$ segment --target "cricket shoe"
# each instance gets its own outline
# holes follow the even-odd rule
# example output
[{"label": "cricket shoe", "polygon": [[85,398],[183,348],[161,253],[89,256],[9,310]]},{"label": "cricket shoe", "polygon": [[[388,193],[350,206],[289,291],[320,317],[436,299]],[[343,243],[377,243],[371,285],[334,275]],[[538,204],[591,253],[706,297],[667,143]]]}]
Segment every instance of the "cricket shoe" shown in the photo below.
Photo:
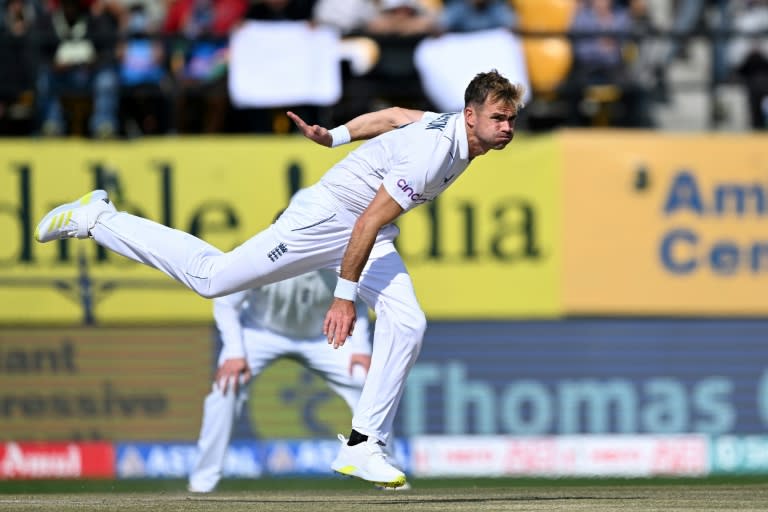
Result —
[{"label": "cricket shoe", "polygon": [[[390,465],[391,465],[396,469],[404,473],[403,467],[399,462],[396,456],[395,457],[394,441],[393,441],[383,446],[383,450],[386,458]],[[390,487],[377,484],[373,484],[376,490],[391,491],[407,491],[412,489],[411,485],[407,480],[402,486],[396,487]]]},{"label": "cricket shoe", "polygon": [[370,438],[366,441],[353,446],[349,446],[345,437],[339,433],[338,437],[342,445],[335,459],[330,466],[332,470],[343,475],[359,478],[384,487],[402,487],[406,482],[405,474],[387,462],[386,455],[377,440]]},{"label": "cricket shoe", "polygon": [[189,493],[202,494],[206,494],[211,493],[215,490],[213,488],[205,489],[193,486],[192,484],[188,484],[187,486],[187,490]]},{"label": "cricket shoe", "polygon": [[34,236],[37,241],[43,243],[59,239],[74,238],[81,239],[88,238],[92,229],[100,215],[107,212],[116,212],[115,207],[108,200],[107,192],[103,190],[94,190],[75,201],[58,206],[45,215],[36,228]]}]

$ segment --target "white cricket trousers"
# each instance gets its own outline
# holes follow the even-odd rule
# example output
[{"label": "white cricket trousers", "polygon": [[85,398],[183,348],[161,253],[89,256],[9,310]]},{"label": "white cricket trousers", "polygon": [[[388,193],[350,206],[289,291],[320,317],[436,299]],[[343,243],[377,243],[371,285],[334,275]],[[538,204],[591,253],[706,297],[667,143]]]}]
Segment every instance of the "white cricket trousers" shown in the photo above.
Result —
[{"label": "white cricket trousers", "polygon": [[[352,348],[345,346],[337,350],[329,349],[324,337],[302,340],[289,338],[265,329],[243,328],[243,339],[247,362],[254,379],[271,363],[281,358],[290,358],[319,375],[348,405],[353,412],[359,399],[364,382],[351,376],[349,367]],[[198,450],[195,465],[189,477],[190,489],[199,492],[210,492],[215,488],[222,476],[227,448],[230,442],[235,421],[239,418],[248,399],[249,391],[248,386],[241,386],[237,394],[233,393],[230,388],[225,395],[222,391],[215,381],[204,402],[202,424],[197,446]],[[225,356],[219,355],[218,366],[224,362]],[[257,428],[259,415],[256,411]]]},{"label": "white cricket trousers", "polygon": [[[191,235],[124,212],[102,215],[91,233],[97,243],[117,253],[160,270],[204,297],[210,298],[282,280],[321,268],[339,269],[356,217],[333,197],[322,184],[317,184],[296,194],[287,208],[275,223],[230,252],[225,253]],[[352,428],[385,443],[389,440],[393,422],[408,374],[418,356],[426,327],[426,319],[415,295],[412,281],[393,242],[399,231],[395,225],[387,225],[380,231],[360,279],[358,294],[376,314],[371,366],[352,423]]]}]

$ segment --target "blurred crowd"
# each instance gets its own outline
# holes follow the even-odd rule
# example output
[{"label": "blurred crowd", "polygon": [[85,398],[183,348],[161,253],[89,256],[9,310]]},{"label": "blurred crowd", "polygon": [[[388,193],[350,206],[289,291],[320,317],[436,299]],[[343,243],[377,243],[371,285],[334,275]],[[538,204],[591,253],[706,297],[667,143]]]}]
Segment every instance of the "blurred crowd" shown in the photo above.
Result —
[{"label": "blurred crowd", "polygon": [[[507,29],[532,42],[526,49],[534,102],[561,105],[559,109],[531,109],[527,116],[548,112],[549,123],[530,120],[530,126],[611,126],[653,128],[652,105],[668,100],[668,70],[673,63],[687,58],[689,38],[702,35],[712,42],[711,83],[739,83],[748,99],[751,129],[768,129],[768,0],[157,0],[0,0],[3,18],[0,27],[0,134],[48,136],[80,135],[100,139],[186,133],[280,133],[291,129],[281,114],[289,107],[310,121],[333,126],[360,113],[394,104],[416,108],[435,109],[425,94],[412,56],[419,41],[448,34]],[[288,105],[276,108],[235,108],[228,94],[229,36],[249,19],[269,22],[296,21],[334,27],[344,39],[370,45],[369,60],[352,58],[341,62],[343,94],[334,106]],[[535,54],[536,31],[554,30],[546,24],[536,25],[543,12],[550,20],[556,18],[542,9],[561,9],[567,24],[553,29],[565,35],[560,66],[542,70],[545,61],[552,58],[552,45],[547,56]],[[668,26],[659,26],[662,19],[670,19]]]}]

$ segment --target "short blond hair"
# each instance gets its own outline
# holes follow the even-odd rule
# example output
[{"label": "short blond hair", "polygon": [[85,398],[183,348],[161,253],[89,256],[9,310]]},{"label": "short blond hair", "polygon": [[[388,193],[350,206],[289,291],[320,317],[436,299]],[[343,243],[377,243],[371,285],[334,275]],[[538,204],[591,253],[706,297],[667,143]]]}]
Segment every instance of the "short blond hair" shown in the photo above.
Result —
[{"label": "short blond hair", "polygon": [[494,69],[488,72],[478,73],[470,82],[466,88],[464,98],[466,106],[474,105],[478,106],[484,104],[489,97],[494,101],[500,101],[512,106],[517,110],[523,107],[522,101],[525,89],[521,84],[511,82],[497,71]]}]

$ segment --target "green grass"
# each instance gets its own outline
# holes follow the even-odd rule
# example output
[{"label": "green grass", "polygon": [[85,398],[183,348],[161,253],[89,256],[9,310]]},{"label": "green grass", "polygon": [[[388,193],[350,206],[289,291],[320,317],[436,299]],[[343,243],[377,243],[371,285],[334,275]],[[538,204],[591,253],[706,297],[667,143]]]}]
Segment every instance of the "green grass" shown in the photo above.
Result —
[{"label": "green grass", "polygon": [[628,479],[589,479],[573,478],[551,479],[516,478],[484,479],[412,479],[413,490],[400,492],[378,491],[363,481],[337,478],[271,478],[248,480],[223,480],[217,492],[203,495],[186,493],[184,480],[152,480],[86,481],[74,480],[0,481],[0,510],[12,512],[28,511],[85,512],[103,511],[222,512],[236,511],[261,512],[327,512],[430,511],[449,512],[534,511],[621,512],[650,511],[701,512],[768,511],[768,476],[746,476],[742,477]]},{"label": "green grass", "polygon": [[[415,489],[476,488],[539,488],[572,487],[671,486],[705,487],[710,486],[768,484],[768,476],[725,476],[702,478],[545,478],[465,478],[409,479]],[[124,480],[20,480],[0,481],[0,494],[90,493],[144,493],[185,491],[187,481],[178,479],[128,479]],[[249,491],[342,490],[367,489],[367,484],[361,481],[343,478],[317,478],[223,479],[216,493]]]}]

